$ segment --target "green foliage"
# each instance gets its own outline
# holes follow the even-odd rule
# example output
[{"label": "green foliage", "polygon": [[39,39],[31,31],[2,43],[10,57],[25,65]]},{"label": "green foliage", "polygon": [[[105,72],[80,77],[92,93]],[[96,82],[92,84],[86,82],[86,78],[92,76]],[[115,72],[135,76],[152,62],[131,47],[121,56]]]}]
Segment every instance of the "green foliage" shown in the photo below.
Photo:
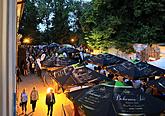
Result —
[{"label": "green foliage", "polygon": [[[111,46],[114,46],[118,49],[123,50],[127,52],[132,52],[131,44],[136,43],[150,43],[165,42],[165,2],[162,0],[92,0],[92,2],[87,2],[71,0],[26,0],[25,9],[21,23],[20,29],[19,31],[25,36],[29,36],[35,39],[32,41],[39,44],[43,42],[52,43],[50,42],[66,43],[70,43],[70,38],[75,37],[77,38],[76,44],[87,44],[93,48],[97,48],[105,49]],[[69,13],[72,12],[75,16],[75,20],[74,25],[70,26],[68,25],[69,21]],[[45,31],[40,32],[38,26],[40,24],[44,24],[46,27]],[[69,30],[74,27],[74,31]]]},{"label": "green foliage", "polygon": [[[74,0],[30,0],[26,0],[24,12],[19,31],[19,33],[23,34],[24,37],[29,36],[33,39],[33,43],[36,44],[41,44],[44,42],[49,43],[53,42],[64,43],[68,43],[70,42],[69,37],[74,34],[76,35],[79,33],[83,33],[80,31],[78,32],[78,31],[74,33],[70,31],[70,27],[68,25],[68,17],[69,12],[73,12],[77,9],[81,9],[81,5],[80,2],[74,2]],[[42,32],[40,31],[39,24],[41,24],[45,26],[45,30]],[[80,27],[76,29],[80,29]],[[77,24],[78,23],[74,24],[77,25]],[[78,15],[80,14],[75,14]]]},{"label": "green foliage", "polygon": [[35,6],[35,1],[33,0],[29,1],[31,0],[27,0],[26,2],[24,11],[22,21],[20,23],[21,27],[20,25],[19,33],[20,33],[24,36],[22,37],[27,37],[27,36],[32,38],[36,37],[34,38],[38,37],[38,31],[37,27],[40,22],[40,19],[36,18],[38,17],[38,11]]},{"label": "green foliage", "polygon": [[165,2],[161,0],[127,0],[92,0],[92,2],[89,6],[90,6],[90,10],[89,8],[83,9],[84,14],[82,18],[83,23],[81,23],[85,33],[87,43],[95,48],[106,48],[112,46],[114,46],[119,49],[128,52],[133,52],[133,48],[131,47],[133,43],[154,43],[161,42],[165,41],[165,37],[164,39],[165,33],[165,5],[164,7]]}]

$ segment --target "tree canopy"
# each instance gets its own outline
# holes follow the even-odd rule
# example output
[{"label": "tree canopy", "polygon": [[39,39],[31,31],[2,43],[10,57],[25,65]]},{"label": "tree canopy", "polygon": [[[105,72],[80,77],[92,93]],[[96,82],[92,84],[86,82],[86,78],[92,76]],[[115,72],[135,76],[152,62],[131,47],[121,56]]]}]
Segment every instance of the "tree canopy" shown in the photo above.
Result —
[{"label": "tree canopy", "polygon": [[[30,36],[35,39],[35,42],[38,43],[46,42],[48,43],[52,42],[65,43],[69,43],[71,38],[75,38],[77,44],[86,44],[94,48],[107,48],[113,46],[122,50],[129,52],[131,44],[136,43],[154,43],[165,42],[165,1],[161,0],[99,0],[92,0],[91,2],[87,2],[72,0],[26,0],[24,13],[21,24],[20,28],[20,32],[25,36]],[[40,31],[39,24],[43,24],[45,27],[45,31]]]},{"label": "tree canopy", "polygon": [[87,27],[88,31],[87,36],[86,38],[89,45],[96,48],[105,48],[110,46],[114,46],[120,49],[125,50],[127,49],[130,43],[151,43],[164,42],[165,40],[165,5],[165,1],[159,0],[155,1],[155,0],[105,0],[93,0],[91,3],[91,8],[89,12],[88,10],[90,9],[85,9],[84,14],[86,18],[86,20],[83,20],[83,27]]}]

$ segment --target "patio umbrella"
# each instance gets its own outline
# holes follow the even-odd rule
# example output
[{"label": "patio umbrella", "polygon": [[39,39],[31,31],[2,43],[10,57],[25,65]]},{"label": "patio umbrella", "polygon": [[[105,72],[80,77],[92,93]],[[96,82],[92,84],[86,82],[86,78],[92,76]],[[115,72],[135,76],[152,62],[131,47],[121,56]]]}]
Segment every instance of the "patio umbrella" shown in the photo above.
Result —
[{"label": "patio umbrella", "polygon": [[140,63],[135,64],[138,69],[138,70],[142,72],[141,74],[144,74],[146,76],[158,76],[162,74],[165,74],[165,70],[158,67],[152,65],[145,62],[138,62]]},{"label": "patio umbrella", "polygon": [[60,45],[56,43],[53,43],[47,46],[49,48],[58,48]]},{"label": "patio umbrella", "polygon": [[127,62],[123,62],[123,63],[112,66],[110,66],[107,68],[108,70],[116,72],[121,74],[126,75],[132,79],[136,79],[148,77],[153,76],[157,76],[163,74],[165,74],[165,70],[159,68],[144,62],[141,62],[134,64],[128,61]]},{"label": "patio umbrella", "polygon": [[163,92],[165,93],[165,78],[164,77],[160,77],[159,79],[149,81],[149,82],[146,84],[150,86],[155,85],[157,87],[158,91]]},{"label": "patio umbrella", "polygon": [[71,70],[63,75],[64,76],[58,76],[58,74],[62,74],[62,72],[61,71],[57,72],[55,72],[57,76],[52,77],[65,89],[66,89],[77,86],[81,86],[86,85],[95,84],[99,83],[103,81],[109,81],[109,79],[105,76],[98,73],[97,72],[85,67],[80,67],[82,68],[77,68],[73,70]]},{"label": "patio umbrella", "polygon": [[88,91],[90,91],[88,90],[92,87],[86,87],[88,88],[84,88],[74,91],[70,92],[68,97],[70,98],[68,99],[77,100],[84,94]]},{"label": "patio umbrella", "polygon": [[[156,116],[160,114],[164,109],[165,111],[165,102],[162,101],[151,96],[144,94],[141,90],[137,89],[135,89],[129,86],[125,86],[115,87],[111,85],[102,84],[100,85],[95,86],[87,91],[82,95],[77,98],[79,99],[73,99],[76,104],[80,106],[80,107],[85,113],[85,115],[90,116],[98,116],[96,115],[105,116],[113,116],[120,115],[127,116],[125,115],[151,116]],[[70,92],[69,95],[72,95]]]},{"label": "patio umbrella", "polygon": [[139,89],[130,88],[124,87],[115,87],[114,89],[114,93],[113,97],[112,104],[114,108],[116,113],[119,115],[125,115],[130,114],[139,115],[156,116],[161,114],[159,113],[165,110],[165,102],[151,96],[144,93]]},{"label": "patio umbrella", "polygon": [[87,59],[88,62],[96,64],[102,66],[107,66],[116,64],[121,63],[127,61],[124,59],[111,54],[98,54],[100,55],[93,56]]},{"label": "patio umbrella", "polygon": [[61,54],[61,53],[66,52],[67,54],[72,53],[76,53],[80,51],[74,48],[60,48],[57,52]]},{"label": "patio umbrella", "polygon": [[76,62],[78,61],[68,58],[58,58],[58,63],[57,61],[57,57],[53,57],[44,61],[43,62],[42,64],[47,67],[51,67],[64,66],[68,66],[74,64],[78,63]]},{"label": "patio umbrella", "polygon": [[132,79],[136,79],[140,77],[141,77],[141,73],[140,72],[135,66],[133,63],[126,61],[128,62],[123,62],[123,63],[112,66],[110,66],[106,69],[122,74],[122,75],[126,75]]},{"label": "patio umbrella", "polygon": [[161,59],[149,62],[148,63],[155,66],[160,68],[165,69],[165,64],[164,66],[165,58],[159,58]]}]

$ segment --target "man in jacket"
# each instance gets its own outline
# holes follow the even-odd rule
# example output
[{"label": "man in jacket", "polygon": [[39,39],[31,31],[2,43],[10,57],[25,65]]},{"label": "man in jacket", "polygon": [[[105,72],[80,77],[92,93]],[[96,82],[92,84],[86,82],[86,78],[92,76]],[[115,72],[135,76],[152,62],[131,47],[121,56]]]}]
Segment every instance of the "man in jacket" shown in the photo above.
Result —
[{"label": "man in jacket", "polygon": [[36,107],[36,103],[39,98],[39,96],[38,92],[34,86],[33,89],[31,92],[30,97],[30,101],[32,105],[32,111],[34,112]]},{"label": "man in jacket", "polygon": [[48,107],[48,111],[47,116],[49,116],[49,112],[50,112],[50,116],[52,116],[53,110],[53,106],[55,103],[55,97],[53,92],[53,88],[52,90],[51,88],[49,93],[47,93],[46,98],[46,104]]}]

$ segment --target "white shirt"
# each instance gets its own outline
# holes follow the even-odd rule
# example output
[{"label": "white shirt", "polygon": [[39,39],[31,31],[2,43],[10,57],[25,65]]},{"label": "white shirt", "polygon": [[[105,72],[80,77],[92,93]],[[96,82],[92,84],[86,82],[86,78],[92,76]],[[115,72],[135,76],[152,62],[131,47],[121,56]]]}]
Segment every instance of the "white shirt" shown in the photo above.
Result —
[{"label": "white shirt", "polygon": [[27,102],[28,98],[26,93],[21,93],[21,102]]},{"label": "white shirt", "polygon": [[67,55],[64,51],[63,56],[66,57],[67,57]]},{"label": "white shirt", "polygon": [[36,59],[38,65],[41,70],[41,65],[40,61],[42,61],[38,58],[39,59]]},{"label": "white shirt", "polygon": [[53,96],[51,92],[50,95],[51,97],[50,102],[53,102]]},{"label": "white shirt", "polygon": [[44,54],[42,54],[41,57],[40,61],[43,61],[45,59],[46,55]]}]

